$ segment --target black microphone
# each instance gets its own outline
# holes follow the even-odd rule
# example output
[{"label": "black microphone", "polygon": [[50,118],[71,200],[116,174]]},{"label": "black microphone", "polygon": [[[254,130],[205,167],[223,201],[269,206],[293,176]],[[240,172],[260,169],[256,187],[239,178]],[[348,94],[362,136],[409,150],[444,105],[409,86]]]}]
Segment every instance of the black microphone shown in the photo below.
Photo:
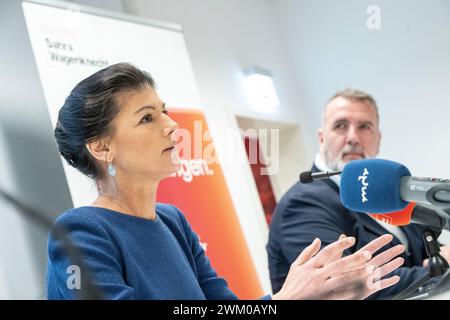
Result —
[{"label": "black microphone", "polygon": [[330,177],[336,175],[338,175],[342,173],[342,171],[331,171],[319,172],[305,171],[300,174],[299,178],[302,183],[310,183],[316,180],[329,178]]},{"label": "black microphone", "polygon": [[15,207],[25,218],[30,219],[35,223],[46,229],[50,228],[51,232],[55,238],[62,242],[62,248],[75,265],[76,265],[82,270],[83,274],[80,280],[81,282],[81,289],[77,290],[77,297],[82,300],[103,300],[103,294],[98,286],[94,283],[93,278],[90,272],[85,266],[84,258],[76,245],[71,239],[67,230],[62,226],[58,224],[53,224],[53,221],[46,216],[46,215],[20,200],[11,194],[0,189],[0,198],[2,198]]}]

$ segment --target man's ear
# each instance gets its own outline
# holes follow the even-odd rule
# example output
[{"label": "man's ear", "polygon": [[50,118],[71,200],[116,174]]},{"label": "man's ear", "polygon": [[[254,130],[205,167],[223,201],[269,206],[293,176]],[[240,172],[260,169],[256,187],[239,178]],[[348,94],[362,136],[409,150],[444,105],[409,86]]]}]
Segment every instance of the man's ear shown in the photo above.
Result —
[{"label": "man's ear", "polygon": [[320,146],[321,145],[323,144],[323,130],[321,127],[318,131],[318,137]]},{"label": "man's ear", "polygon": [[97,140],[86,144],[87,149],[94,158],[100,161],[105,161],[108,163],[112,161],[113,157],[112,153],[109,148],[107,143],[103,140]]},{"label": "man's ear", "polygon": [[382,136],[382,134],[380,130],[379,133],[379,137],[377,149],[377,156],[379,152],[380,151],[380,147]]},{"label": "man's ear", "polygon": [[320,152],[324,151],[323,150],[324,138],[323,128],[320,128],[318,131],[319,148]]}]

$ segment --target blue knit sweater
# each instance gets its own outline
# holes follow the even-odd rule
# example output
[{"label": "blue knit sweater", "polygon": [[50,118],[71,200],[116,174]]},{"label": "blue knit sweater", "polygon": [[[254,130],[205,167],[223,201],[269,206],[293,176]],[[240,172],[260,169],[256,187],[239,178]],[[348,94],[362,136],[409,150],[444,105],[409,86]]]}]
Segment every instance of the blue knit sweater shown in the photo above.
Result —
[{"label": "blue knit sweater", "polygon": [[[156,204],[157,220],[149,220],[98,207],[84,207],[68,210],[55,221],[65,227],[82,254],[86,265],[106,299],[237,299],[236,295],[230,290],[225,280],[217,275],[199,243],[198,238],[180,211],[171,205]],[[48,251],[49,255],[47,281],[48,299],[76,299],[77,288],[67,284],[70,277],[74,275],[71,261],[62,249],[61,243],[50,233],[48,243]]]}]

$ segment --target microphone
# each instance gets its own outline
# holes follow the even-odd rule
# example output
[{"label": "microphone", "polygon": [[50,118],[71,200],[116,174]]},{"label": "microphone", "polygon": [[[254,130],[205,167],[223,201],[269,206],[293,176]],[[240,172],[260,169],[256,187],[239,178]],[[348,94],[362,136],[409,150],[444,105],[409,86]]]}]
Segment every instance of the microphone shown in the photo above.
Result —
[{"label": "microphone", "polygon": [[329,178],[330,177],[336,175],[338,175],[342,173],[342,171],[333,171],[319,172],[305,171],[300,174],[299,178],[302,183],[310,183],[316,180]]},{"label": "microphone", "polygon": [[365,159],[361,160],[354,160],[345,165],[342,173],[340,187],[340,195],[343,205],[350,210],[371,213],[385,213],[398,211],[403,209],[407,206],[409,202],[416,202],[434,206],[440,208],[450,208],[450,180],[433,178],[425,178],[411,177],[410,171],[403,165],[390,160],[378,159]]}]

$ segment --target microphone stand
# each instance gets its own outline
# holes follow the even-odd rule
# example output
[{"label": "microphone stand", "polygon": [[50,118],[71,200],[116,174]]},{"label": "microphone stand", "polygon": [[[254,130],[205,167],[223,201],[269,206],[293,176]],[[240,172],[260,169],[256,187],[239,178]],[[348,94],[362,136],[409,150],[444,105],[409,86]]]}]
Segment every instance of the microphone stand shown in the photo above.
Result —
[{"label": "microphone stand", "polygon": [[29,206],[12,195],[0,189],[0,196],[15,207],[24,217],[29,219],[47,230],[50,228],[55,238],[61,242],[63,250],[71,260],[72,263],[79,267],[82,272],[82,276],[80,276],[81,289],[76,290],[77,296],[82,300],[102,300],[102,295],[98,287],[94,283],[88,269],[85,266],[84,260],[78,249],[70,238],[66,229],[62,226],[57,224],[53,224],[53,221],[37,210]]},{"label": "microphone stand", "polygon": [[424,284],[432,278],[440,276],[447,273],[448,275],[449,266],[448,262],[440,254],[440,248],[439,244],[437,240],[441,232],[442,231],[431,230],[433,229],[428,229],[423,232],[423,238],[427,254],[429,258],[428,267],[429,265],[429,271],[421,278],[415,282],[406,289],[393,298],[393,300],[404,300],[413,297],[413,293],[417,290],[421,293],[426,293],[423,292],[431,289],[424,287]]},{"label": "microphone stand", "polygon": [[450,290],[450,269],[446,271],[446,272],[442,277],[440,281],[437,284],[432,290],[431,289],[429,295],[437,295],[449,290]]},{"label": "microphone stand", "polygon": [[[435,295],[440,294],[446,291],[450,290],[450,269],[448,269],[434,288],[430,291],[430,295]],[[443,210],[446,214],[450,215],[450,209],[446,209],[444,210]]]}]

